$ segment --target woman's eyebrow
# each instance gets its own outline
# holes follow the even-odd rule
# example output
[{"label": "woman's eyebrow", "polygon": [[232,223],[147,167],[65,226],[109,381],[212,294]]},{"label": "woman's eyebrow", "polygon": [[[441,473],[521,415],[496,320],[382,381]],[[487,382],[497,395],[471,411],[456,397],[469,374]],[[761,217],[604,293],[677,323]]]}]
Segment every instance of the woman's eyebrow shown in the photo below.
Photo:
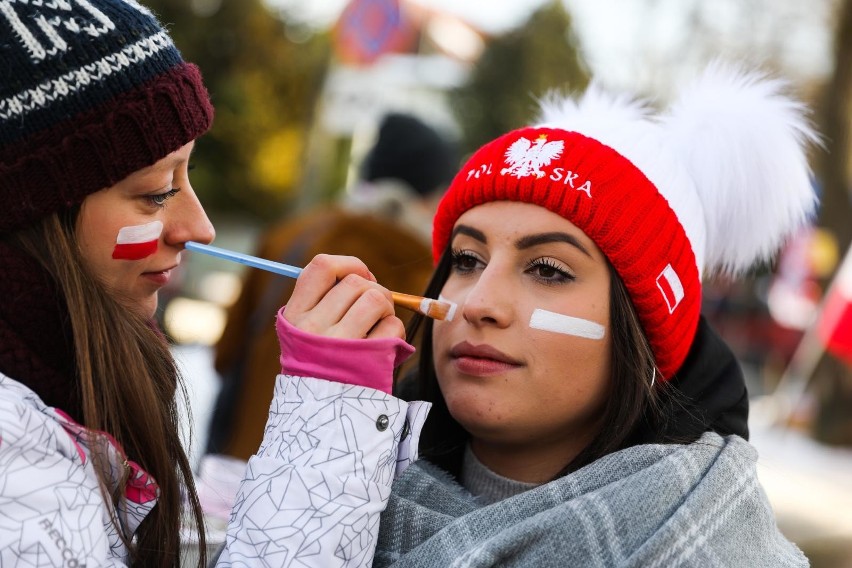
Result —
[{"label": "woman's eyebrow", "polygon": [[559,232],[549,232],[524,236],[517,240],[515,244],[516,248],[523,250],[538,245],[556,242],[563,242],[573,246],[592,259],[592,256],[585,246],[574,236],[567,233]]},{"label": "woman's eyebrow", "polygon": [[484,233],[472,227],[465,225],[458,225],[453,231],[451,237],[451,241],[457,234],[462,234],[470,237],[483,243],[483,244],[487,244],[487,239]]}]

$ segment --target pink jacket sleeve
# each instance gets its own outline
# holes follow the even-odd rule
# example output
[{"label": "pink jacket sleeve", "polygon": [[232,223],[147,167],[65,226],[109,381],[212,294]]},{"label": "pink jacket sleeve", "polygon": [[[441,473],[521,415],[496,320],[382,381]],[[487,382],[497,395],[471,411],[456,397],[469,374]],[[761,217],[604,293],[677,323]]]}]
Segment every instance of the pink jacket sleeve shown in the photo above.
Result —
[{"label": "pink jacket sleeve", "polygon": [[283,315],[286,308],[282,308],[277,315],[276,328],[281,348],[281,374],[318,378],[350,385],[369,387],[390,394],[392,387],[392,376],[394,368],[410,357],[415,351],[414,347],[399,338],[375,339],[351,339],[333,338],[316,335],[300,330],[288,322]]}]

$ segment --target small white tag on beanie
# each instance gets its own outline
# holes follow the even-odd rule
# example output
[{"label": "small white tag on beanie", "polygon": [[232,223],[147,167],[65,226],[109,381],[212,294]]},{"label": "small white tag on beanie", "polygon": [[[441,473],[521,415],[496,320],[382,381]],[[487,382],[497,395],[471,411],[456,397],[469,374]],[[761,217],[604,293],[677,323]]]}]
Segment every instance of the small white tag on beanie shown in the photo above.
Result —
[{"label": "small white tag on beanie", "polygon": [[684,289],[681,281],[671,264],[667,264],[656,280],[658,289],[659,289],[668,307],[669,313],[673,313],[685,295]]}]

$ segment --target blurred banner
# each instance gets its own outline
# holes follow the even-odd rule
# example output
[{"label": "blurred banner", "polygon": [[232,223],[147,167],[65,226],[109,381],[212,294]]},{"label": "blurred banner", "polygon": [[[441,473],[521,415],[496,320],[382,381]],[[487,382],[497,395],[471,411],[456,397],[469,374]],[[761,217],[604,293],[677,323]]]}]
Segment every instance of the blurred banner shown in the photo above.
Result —
[{"label": "blurred banner", "polygon": [[334,46],[337,57],[342,63],[354,65],[370,65],[380,56],[386,53],[406,51],[416,39],[415,31],[405,17],[398,0],[351,0],[341,14],[334,31]]},{"label": "blurred banner", "polygon": [[847,251],[842,264],[828,290],[817,324],[817,333],[826,350],[852,366],[852,246]]}]

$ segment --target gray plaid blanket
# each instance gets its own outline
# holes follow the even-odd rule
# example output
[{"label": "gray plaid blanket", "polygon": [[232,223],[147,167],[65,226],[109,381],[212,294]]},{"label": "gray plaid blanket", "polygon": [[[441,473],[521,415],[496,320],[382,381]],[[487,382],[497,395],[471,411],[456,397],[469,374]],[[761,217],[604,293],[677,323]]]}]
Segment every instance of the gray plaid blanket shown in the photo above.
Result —
[{"label": "gray plaid blanket", "polygon": [[676,566],[772,568],[809,566],[802,552],[779,533],[769,504],[756,476],[757,453],[747,441],[735,436],[724,438],[710,432],[690,445],[643,445],[616,452],[572,474],[512,498],[484,507],[445,473],[424,460],[409,467],[394,484],[391,498],[381,521],[379,540],[373,566],[462,567],[522,566],[527,567],[672,567]]}]

